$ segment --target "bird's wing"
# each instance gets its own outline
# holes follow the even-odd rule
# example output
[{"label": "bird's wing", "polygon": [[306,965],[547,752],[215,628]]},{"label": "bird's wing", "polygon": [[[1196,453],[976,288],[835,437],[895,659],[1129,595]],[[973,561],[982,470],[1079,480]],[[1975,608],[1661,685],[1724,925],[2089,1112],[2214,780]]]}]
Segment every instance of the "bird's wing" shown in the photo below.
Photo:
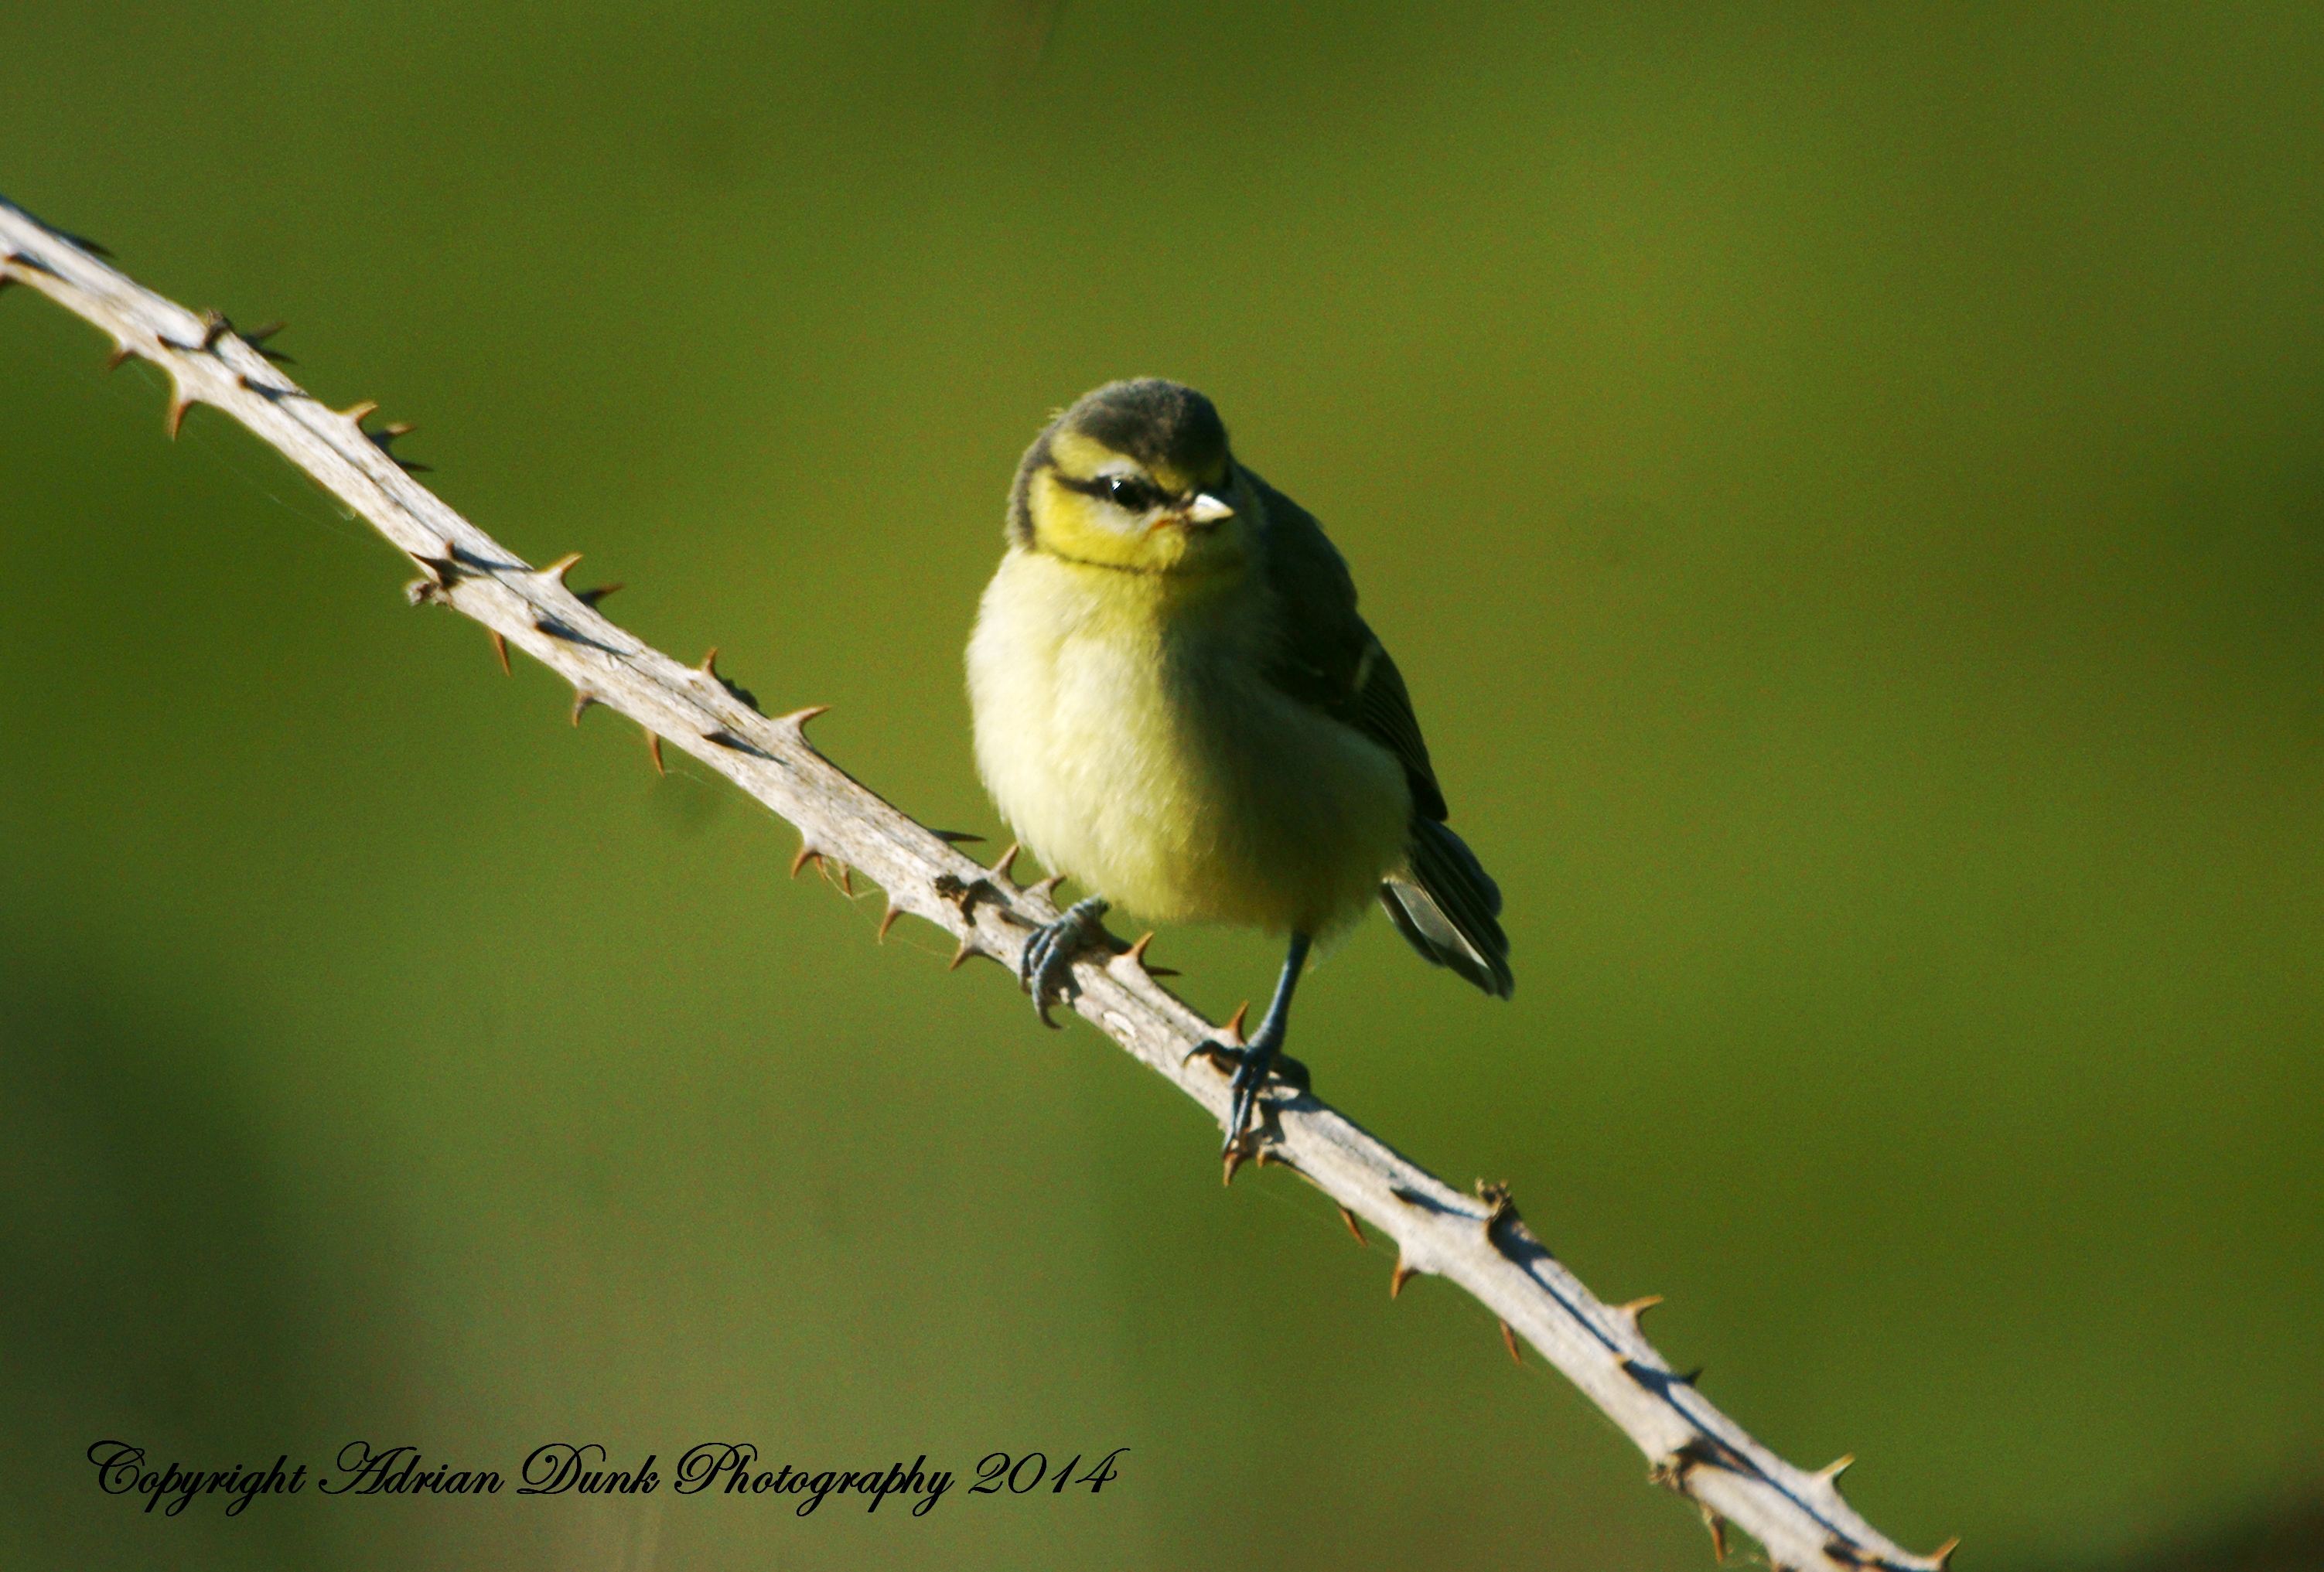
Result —
[{"label": "bird's wing", "polygon": [[1284,630],[1264,673],[1272,686],[1354,729],[1388,750],[1405,769],[1414,809],[1406,869],[1383,882],[1379,898],[1401,933],[1424,958],[1452,969],[1489,994],[1507,998],[1514,988],[1507,938],[1497,920],[1502,906],[1500,891],[1463,841],[1443,823],[1448,813],[1405,684],[1392,659],[1357,611],[1356,590],[1344,561],[1310,513],[1245,470],[1266,511],[1267,568]]},{"label": "bird's wing", "polygon": [[1284,630],[1264,674],[1272,686],[1358,731],[1389,751],[1405,768],[1416,816],[1441,823],[1448,814],[1403,678],[1382,645],[1358,612],[1356,590],[1345,563],[1310,513],[1246,470],[1265,510],[1267,567]]}]

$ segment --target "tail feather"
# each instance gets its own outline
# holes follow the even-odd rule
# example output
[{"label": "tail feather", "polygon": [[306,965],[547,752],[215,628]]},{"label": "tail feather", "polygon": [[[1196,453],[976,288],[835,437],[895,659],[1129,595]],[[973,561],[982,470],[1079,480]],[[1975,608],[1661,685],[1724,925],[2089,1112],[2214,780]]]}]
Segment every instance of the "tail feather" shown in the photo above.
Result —
[{"label": "tail feather", "polygon": [[1465,843],[1442,823],[1416,818],[1413,825],[1406,869],[1382,883],[1379,897],[1400,933],[1417,952],[1433,963],[1449,968],[1489,995],[1507,999],[1513,993],[1514,979],[1508,962],[1508,942],[1497,919],[1503,905],[1499,890]]}]

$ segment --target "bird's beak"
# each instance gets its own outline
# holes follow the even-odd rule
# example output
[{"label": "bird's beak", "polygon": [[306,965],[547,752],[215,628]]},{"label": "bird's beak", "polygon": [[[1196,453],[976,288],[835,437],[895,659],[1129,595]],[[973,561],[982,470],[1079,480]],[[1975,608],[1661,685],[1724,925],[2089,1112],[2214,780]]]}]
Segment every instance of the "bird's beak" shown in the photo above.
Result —
[{"label": "bird's beak", "polygon": [[1186,520],[1191,525],[1208,527],[1232,515],[1234,509],[1226,501],[1207,491],[1197,493],[1184,513]]}]

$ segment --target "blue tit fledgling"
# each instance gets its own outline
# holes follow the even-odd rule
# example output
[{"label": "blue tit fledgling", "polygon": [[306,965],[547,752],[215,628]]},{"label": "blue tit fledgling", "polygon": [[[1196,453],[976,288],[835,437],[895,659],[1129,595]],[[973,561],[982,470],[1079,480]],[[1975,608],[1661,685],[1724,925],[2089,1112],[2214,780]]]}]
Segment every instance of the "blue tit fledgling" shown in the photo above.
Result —
[{"label": "blue tit fledgling", "polygon": [[1305,1086],[1305,1070],[1280,1055],[1291,998],[1312,944],[1351,927],[1377,897],[1414,949],[1499,998],[1513,989],[1497,886],[1454,833],[1399,671],[1360,614],[1349,569],[1312,516],[1235,460],[1217,410],[1201,392],[1165,380],[1139,380],[1099,387],[1055,418],[1024,455],[1010,497],[1005,557],[984,595],[967,658],[979,769],[1002,815],[1041,862],[1093,891],[1028,944],[1022,977],[1044,1018],[1078,951],[1102,940],[1110,901],[1156,921],[1250,924],[1287,936],[1289,951],[1261,1025],[1247,1043],[1208,1050],[1234,1065],[1228,1146],[1238,1142],[1270,1071]]}]

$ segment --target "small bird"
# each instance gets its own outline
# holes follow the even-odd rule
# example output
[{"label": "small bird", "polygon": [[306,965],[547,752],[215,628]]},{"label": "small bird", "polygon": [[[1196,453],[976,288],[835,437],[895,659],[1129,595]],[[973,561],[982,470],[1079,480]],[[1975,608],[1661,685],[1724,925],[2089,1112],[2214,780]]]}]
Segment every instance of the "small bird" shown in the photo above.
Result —
[{"label": "small bird", "polygon": [[1112,901],[1156,921],[1247,924],[1287,936],[1288,954],[1258,1032],[1241,1045],[1213,1041],[1195,1050],[1233,1065],[1227,1149],[1236,1146],[1270,1074],[1305,1089],[1305,1069],[1282,1053],[1291,998],[1313,945],[1351,930],[1376,896],[1415,950],[1499,998],[1513,991],[1499,887],[1445,821],[1448,813],[1398,669],[1360,614],[1348,566],[1311,515],[1236,460],[1212,400],[1177,382],[1147,378],[1100,386],[1051,420],[1022,457],[1009,500],[1005,558],[984,594],[966,657],[979,768],[999,809],[1028,850],[1092,892],[1028,941],[1019,974],[1045,1023],[1078,952],[1111,942],[1102,923]]}]

